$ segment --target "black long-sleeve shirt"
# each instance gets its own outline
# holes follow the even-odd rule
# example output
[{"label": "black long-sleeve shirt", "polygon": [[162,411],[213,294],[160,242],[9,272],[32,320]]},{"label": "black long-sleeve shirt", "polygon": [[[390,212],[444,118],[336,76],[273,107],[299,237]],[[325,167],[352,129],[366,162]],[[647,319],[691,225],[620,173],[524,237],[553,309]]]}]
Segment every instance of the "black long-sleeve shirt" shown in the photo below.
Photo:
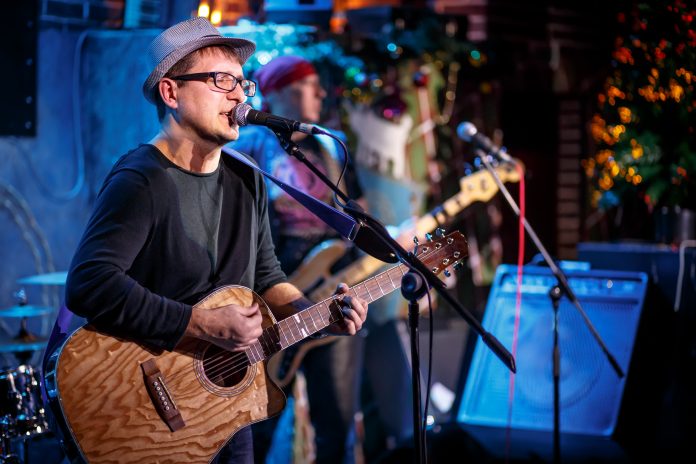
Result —
[{"label": "black long-sleeve shirt", "polygon": [[70,310],[84,317],[98,329],[108,333],[170,350],[179,342],[190,319],[192,305],[218,286],[233,284],[243,285],[261,293],[272,286],[286,280],[275,255],[268,219],[266,186],[261,175],[233,158],[223,154],[218,170],[209,174],[197,174],[182,169],[172,163],[153,145],[142,145],[121,158],[109,173],[97,198],[94,211],[71,264],[66,285],[66,304]]}]

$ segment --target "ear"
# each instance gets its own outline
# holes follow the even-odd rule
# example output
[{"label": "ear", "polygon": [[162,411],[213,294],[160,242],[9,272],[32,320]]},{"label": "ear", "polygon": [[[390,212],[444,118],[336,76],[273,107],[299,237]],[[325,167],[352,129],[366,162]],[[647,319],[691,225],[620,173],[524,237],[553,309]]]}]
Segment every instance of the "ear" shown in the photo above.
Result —
[{"label": "ear", "polygon": [[166,106],[172,109],[176,109],[178,106],[178,98],[177,92],[178,88],[176,83],[174,80],[167,78],[162,78],[158,84],[158,90],[160,94],[162,100]]}]

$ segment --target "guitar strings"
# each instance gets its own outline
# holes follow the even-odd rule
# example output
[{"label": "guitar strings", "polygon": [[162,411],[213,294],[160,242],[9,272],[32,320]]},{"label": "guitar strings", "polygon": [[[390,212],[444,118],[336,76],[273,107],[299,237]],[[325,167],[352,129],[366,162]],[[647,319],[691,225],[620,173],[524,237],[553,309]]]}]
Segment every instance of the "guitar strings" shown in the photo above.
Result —
[{"label": "guitar strings", "polygon": [[[280,343],[281,350],[273,350],[277,345],[273,340],[273,329],[276,328],[272,326],[265,329],[263,334],[257,341],[259,345],[264,359],[268,359],[269,355],[275,354],[301,340],[301,336],[296,340],[291,342],[282,328],[279,332],[283,337],[287,346],[283,347],[280,335],[277,342]],[[209,366],[205,369],[205,373],[208,378],[217,377],[221,377],[224,381],[235,375],[252,363],[247,358],[246,362],[239,363],[229,362],[219,362],[214,366]],[[271,346],[271,349],[265,349],[262,338],[266,341],[265,345]],[[329,324],[336,322],[329,317]],[[312,322],[316,329],[316,325],[312,318]],[[291,329],[290,334],[295,334]],[[222,370],[218,369],[222,366]],[[272,354],[268,352],[273,351]]]},{"label": "guitar strings", "polygon": [[[250,347],[241,352],[233,352],[222,349],[209,357],[203,356],[204,370],[206,377],[214,377],[230,373],[230,367],[234,371],[229,375],[235,375],[242,368],[246,368],[246,366],[251,365],[250,358]],[[267,338],[274,328],[274,326],[265,328],[261,337],[253,343],[258,343],[260,352],[263,356],[262,360],[268,357],[267,350],[263,346],[262,338]],[[169,376],[170,381],[177,379],[180,375],[188,373],[190,369],[182,369]],[[281,327],[281,332],[289,346],[295,342],[290,343],[288,338],[285,334]],[[330,323],[336,322],[330,320]]]},{"label": "guitar strings", "polygon": [[[252,364],[249,355],[249,347],[241,352],[234,352],[224,350],[216,353],[209,358],[203,357],[204,369],[204,375],[209,379],[219,376],[222,381],[227,380],[246,369]],[[259,343],[262,356],[262,360],[268,359],[269,355],[261,342],[261,338],[271,333],[275,326],[265,328],[262,335],[255,343]],[[169,381],[173,381],[183,374],[190,372],[189,369],[182,369],[169,375]],[[362,283],[367,291],[363,298],[367,297],[372,300],[371,294],[365,285],[367,281]],[[337,321],[338,318],[332,320],[333,313],[329,312],[329,325]],[[314,306],[324,303],[328,305],[329,300],[335,301],[337,298],[328,298]],[[357,285],[350,289],[355,296],[358,296]],[[284,331],[281,330],[286,341],[289,341]],[[316,326],[313,318],[311,318],[312,324]],[[287,345],[289,346],[297,342],[295,341]],[[277,354],[280,350],[269,354]],[[271,341],[266,343],[273,346]],[[303,340],[301,336],[297,341]],[[295,334],[291,329],[290,334]]]},{"label": "guitar strings", "polygon": [[[223,351],[215,353],[211,358],[204,357],[203,361],[204,365],[204,374],[209,379],[219,377],[221,381],[228,380],[246,369],[252,364],[249,357],[249,347],[245,351],[237,353],[229,351]],[[268,335],[274,327],[272,326],[265,329],[263,334],[255,343],[259,343],[263,361],[268,358],[268,352],[264,348],[260,338]],[[187,369],[183,369],[169,376],[170,382],[178,377],[182,374],[190,371]],[[336,322],[338,318],[333,320],[330,316],[329,324]],[[286,342],[289,342],[288,336],[285,336]],[[212,363],[208,360],[216,358]],[[297,342],[291,342],[289,346]],[[279,352],[278,350],[271,355]],[[232,356],[227,355],[232,354]]]},{"label": "guitar strings", "polygon": [[[234,362],[239,360],[239,356],[236,356],[237,360],[226,355],[233,352],[223,351],[217,354],[220,354],[218,360],[211,362],[206,359],[204,362],[208,361],[205,368],[206,376],[211,377],[217,376],[227,372],[225,368],[229,367],[230,362]],[[272,353],[267,353],[268,350],[264,349],[264,340],[268,346],[274,347],[277,345],[273,341],[273,333],[276,326],[270,326],[263,330],[262,336],[253,344],[258,343],[259,347],[264,359],[266,359],[271,355],[281,351],[277,350]],[[288,347],[292,344],[285,333],[286,331],[281,328],[278,333],[283,335]],[[250,347],[240,354],[246,354],[248,359],[249,353],[246,352],[252,347]],[[280,335],[278,335],[278,342],[282,344]],[[244,364],[246,360],[242,359],[242,364]],[[239,364],[234,366],[235,367],[239,367]],[[223,371],[218,370],[222,367]]]},{"label": "guitar strings", "polygon": [[[210,358],[204,358],[203,363],[204,373],[209,377],[217,376],[221,372],[223,372],[230,363],[234,364],[236,366],[242,365],[245,363],[249,363],[249,357],[245,350],[241,352],[221,352]],[[210,361],[217,356],[218,359],[214,361]]]},{"label": "guitar strings", "polygon": [[[281,326],[275,334],[276,326],[271,326],[264,329],[262,336],[257,339],[259,345],[260,351],[265,359],[281,350],[273,350],[279,343],[282,349],[292,345],[303,338],[289,327],[285,329]],[[228,367],[231,362],[239,361],[239,357],[234,358],[230,358],[225,354],[231,352],[221,352],[213,356],[221,355],[216,360],[211,362],[206,359],[206,375],[215,376],[221,373],[215,369],[221,367]],[[312,325],[317,329],[317,325],[313,316],[309,313]],[[329,325],[334,322],[330,312]],[[330,298],[320,303],[325,303],[329,300],[334,300],[337,298]],[[287,346],[282,347],[283,338]],[[289,332],[292,336],[288,337],[285,332]],[[264,348],[264,345],[270,346],[271,349]],[[325,322],[319,318],[322,324]],[[283,324],[282,320],[277,324]],[[307,326],[306,320],[303,325]]]},{"label": "guitar strings", "polygon": [[[213,370],[220,367],[225,367],[231,363],[237,363],[236,367],[250,361],[247,352],[250,348],[246,348],[244,351],[236,352],[230,351],[220,348],[222,351],[217,352],[210,356],[204,355],[202,361],[206,367],[204,371]],[[172,381],[179,378],[181,376],[190,372],[190,368],[183,368],[168,375],[168,380]],[[212,343],[208,342],[211,346],[215,346]]]},{"label": "guitar strings", "polygon": [[[247,358],[247,363],[243,363],[229,366],[231,368],[218,373],[214,376],[219,376],[221,381],[224,381],[229,379],[246,369],[251,364]],[[339,317],[333,320],[330,319],[334,315],[330,312],[329,325],[339,320]],[[206,377],[210,378],[215,377],[206,371]],[[263,350],[264,358],[262,359],[267,359],[267,354]],[[295,343],[294,341],[291,345]],[[273,354],[277,353],[277,351],[274,353]]]}]

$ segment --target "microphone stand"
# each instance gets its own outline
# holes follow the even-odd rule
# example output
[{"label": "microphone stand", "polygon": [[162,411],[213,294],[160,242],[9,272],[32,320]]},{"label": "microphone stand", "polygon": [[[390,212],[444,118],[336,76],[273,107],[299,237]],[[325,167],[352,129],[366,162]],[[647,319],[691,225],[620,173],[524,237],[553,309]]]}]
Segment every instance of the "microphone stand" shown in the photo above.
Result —
[{"label": "microphone stand", "polygon": [[[434,288],[440,296],[452,306],[510,371],[516,372],[515,360],[512,355],[495,336],[485,330],[469,311],[463,307],[446,291],[444,283],[438,278],[412,253],[408,252],[392,238],[382,223],[367,213],[354,201],[347,196],[307,159],[296,144],[290,140],[291,132],[273,130],[283,148],[290,156],[294,156],[304,164],[345,202],[344,211],[358,222],[361,227],[355,241],[356,245],[362,250],[374,257],[385,262],[400,262],[410,269],[402,278],[402,292],[409,301],[414,303],[412,312],[409,304],[409,319],[411,328],[412,376],[414,412],[414,441],[416,462],[426,462],[426,455],[422,441],[420,409],[420,381],[418,368],[419,364],[417,323],[419,314],[415,302],[430,288]],[[362,243],[358,240],[363,235]],[[384,253],[385,248],[390,251]]]},{"label": "microphone stand", "polygon": [[418,300],[424,296],[428,289],[419,274],[410,271],[402,276],[401,294],[408,300],[408,315],[410,338],[411,362],[412,404],[413,408],[414,456],[417,456],[416,462],[427,463],[425,439],[421,429],[421,397],[420,374],[419,333],[418,329],[419,319],[419,305]]},{"label": "microphone stand", "polygon": [[[601,337],[584,311],[578,299],[573,292],[563,271],[557,266],[529,223],[524,217],[523,222],[525,229],[554,275],[557,280],[557,285],[550,290],[549,295],[552,301],[554,311],[553,332],[553,350],[552,354],[554,390],[553,407],[554,405],[553,447],[554,463],[560,463],[560,350],[558,344],[558,310],[560,299],[565,295],[577,309],[619,378],[624,378],[624,373],[616,360],[604,343]],[[518,217],[520,216],[520,209],[490,163],[487,153],[480,149],[476,149],[476,153],[492,176],[496,184],[505,197],[511,208]]]}]

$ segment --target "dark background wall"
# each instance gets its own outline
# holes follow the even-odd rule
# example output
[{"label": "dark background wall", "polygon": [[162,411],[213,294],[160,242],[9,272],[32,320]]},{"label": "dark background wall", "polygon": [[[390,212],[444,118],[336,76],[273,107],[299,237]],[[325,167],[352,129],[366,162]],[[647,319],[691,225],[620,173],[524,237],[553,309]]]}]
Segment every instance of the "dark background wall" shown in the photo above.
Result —
[{"label": "dark background wall", "polygon": [[[0,136],[0,151],[3,157],[0,173],[1,208],[0,255],[0,308],[6,308],[16,304],[14,293],[21,288],[16,279],[29,275],[66,270],[89,215],[96,194],[106,173],[115,160],[129,149],[147,141],[155,135],[158,129],[156,110],[141,97],[140,87],[147,74],[143,51],[159,30],[153,29],[129,31],[72,30],[55,27],[41,28],[38,39],[37,68],[37,112],[35,136]],[[57,306],[62,299],[62,288],[34,286],[24,286],[30,304]],[[49,317],[28,320],[31,329],[46,334]],[[4,318],[2,328],[7,336],[14,335],[18,321]]]}]

